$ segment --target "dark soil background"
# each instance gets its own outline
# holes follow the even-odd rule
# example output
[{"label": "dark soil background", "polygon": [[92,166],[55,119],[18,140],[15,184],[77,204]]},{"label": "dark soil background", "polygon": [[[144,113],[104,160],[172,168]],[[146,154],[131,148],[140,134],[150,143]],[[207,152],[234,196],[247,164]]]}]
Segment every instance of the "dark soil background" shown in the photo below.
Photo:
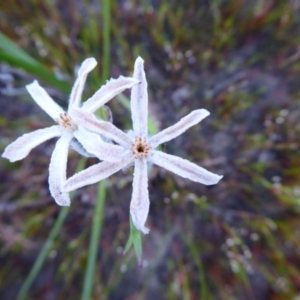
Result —
[{"label": "dark soil background", "polygon": [[[135,58],[139,55],[145,60],[145,69],[148,81],[150,115],[160,130],[169,126],[194,109],[204,108],[210,111],[211,115],[176,139],[164,145],[163,151],[186,158],[224,177],[218,185],[207,187],[181,178],[155,166],[149,170],[150,212],[147,223],[151,230],[149,235],[143,237],[143,268],[138,268],[134,251],[122,256],[129,232],[129,206],[132,188],[132,175],[119,172],[107,180],[107,195],[102,233],[100,238],[93,299],[157,299],[212,299],[263,300],[300,299],[300,83],[300,1],[253,0],[145,1],[131,1],[112,2],[110,76],[131,75]],[[69,85],[73,82],[76,67],[87,57],[95,57],[99,63],[98,69],[90,74],[85,91],[86,97],[98,89],[101,83],[103,26],[101,1],[79,0],[57,1],[13,0],[9,2],[0,1],[0,30],[29,54],[55,73]],[[48,163],[55,141],[51,140],[37,147],[22,161],[15,163],[0,158],[0,299],[14,299],[43,246],[61,209],[55,204],[48,191]],[[97,185],[80,189],[76,193],[66,220],[42,269],[31,288],[29,299],[79,299],[82,288]],[[11,142],[24,133],[51,125],[51,119],[34,103],[24,86],[37,78],[59,104],[66,107],[68,96],[24,69],[13,67],[0,60],[0,153]],[[131,126],[130,113],[117,98],[109,102],[116,125],[126,130]],[[78,154],[70,152],[68,175],[72,175],[80,158]],[[96,159],[87,159],[86,166],[97,163]]]}]

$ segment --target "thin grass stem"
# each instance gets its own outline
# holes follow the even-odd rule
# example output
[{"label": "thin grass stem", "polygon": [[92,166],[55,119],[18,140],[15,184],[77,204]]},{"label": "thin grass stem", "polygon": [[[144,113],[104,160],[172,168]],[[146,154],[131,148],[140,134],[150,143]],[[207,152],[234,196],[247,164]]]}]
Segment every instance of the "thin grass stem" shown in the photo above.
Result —
[{"label": "thin grass stem", "polygon": [[[84,282],[81,299],[84,300],[89,300],[91,297],[94,281],[94,276],[96,261],[98,250],[98,246],[103,222],[104,206],[106,194],[106,181],[104,180],[99,183],[98,187],[97,200],[96,206],[94,210],[92,229],[89,248],[88,258],[84,280]],[[110,62],[110,0],[104,0],[103,3],[103,62],[102,77],[104,83],[109,76]],[[105,119],[104,113],[101,109],[98,113],[101,118]]]},{"label": "thin grass stem", "polygon": [[111,25],[110,23],[111,15],[110,0],[104,0],[103,3],[103,68],[102,79],[104,83],[107,79],[108,79],[110,71],[110,30]]},{"label": "thin grass stem", "polygon": [[[51,230],[46,242],[43,247],[36,260],[31,270],[23,283],[19,292],[16,299],[21,300],[26,299],[29,290],[31,286],[41,269],[47,257],[53,246],[54,242],[58,235],[67,216],[71,207],[65,207],[61,209],[61,210]],[[86,159],[82,158],[78,164],[76,169],[76,173],[77,172],[83,169],[85,162],[86,164]],[[74,197],[74,192],[70,194],[71,201]]]},{"label": "thin grass stem", "polygon": [[47,257],[53,246],[54,242],[54,241],[59,233],[64,222],[68,214],[70,207],[66,207],[62,208],[56,221],[50,233],[46,242],[38,256],[30,272],[24,282],[18,294],[17,299],[20,300],[26,299],[29,289],[40,271]]},{"label": "thin grass stem", "polygon": [[96,205],[94,211],[93,221],[89,247],[88,260],[85,274],[83,290],[82,291],[82,295],[81,300],[87,300],[91,299],[91,297],[94,281],[94,275],[95,271],[96,261],[98,250],[99,240],[103,223],[104,209],[105,200],[106,196],[106,181],[104,180],[99,183],[98,187],[97,196],[97,200]]}]

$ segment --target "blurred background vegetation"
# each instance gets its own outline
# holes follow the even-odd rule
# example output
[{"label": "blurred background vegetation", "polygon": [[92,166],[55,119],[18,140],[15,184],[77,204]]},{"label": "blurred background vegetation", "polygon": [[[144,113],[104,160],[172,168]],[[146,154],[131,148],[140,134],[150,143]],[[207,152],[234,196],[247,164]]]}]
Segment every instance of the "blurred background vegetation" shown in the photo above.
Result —
[{"label": "blurred background vegetation", "polygon": [[[99,0],[13,0],[0,2],[0,133],[0,153],[11,142],[24,133],[51,125],[51,121],[29,96],[24,86],[37,78],[59,105],[67,107],[68,95],[78,67],[86,57],[95,57],[99,63],[97,69],[88,76],[84,100],[111,77],[132,75],[134,61],[139,54],[144,58],[148,85],[150,114],[159,130],[171,125],[193,109],[205,108],[212,113],[209,117],[164,147],[164,151],[186,158],[224,177],[218,185],[209,187],[194,183],[155,167],[149,169],[150,212],[147,223],[151,230],[149,235],[143,237],[143,268],[138,268],[134,250],[122,256],[129,232],[129,204],[131,196],[132,175],[119,172],[107,180],[101,235],[97,242],[98,251],[91,299],[215,299],[300,300],[300,104],[300,0],[233,0],[111,1],[111,7]],[[54,144],[52,140],[34,149],[27,158],[14,164],[0,159],[0,299],[15,299],[63,210],[55,204],[48,191],[48,163]],[[23,294],[24,299],[79,299],[83,286],[97,188],[96,184],[78,190],[59,230],[27,292]],[[130,113],[126,106],[125,96],[108,102],[116,125],[126,130],[131,127]],[[71,151],[68,174],[73,175],[81,156]],[[88,166],[98,162],[95,158],[80,163]]]}]

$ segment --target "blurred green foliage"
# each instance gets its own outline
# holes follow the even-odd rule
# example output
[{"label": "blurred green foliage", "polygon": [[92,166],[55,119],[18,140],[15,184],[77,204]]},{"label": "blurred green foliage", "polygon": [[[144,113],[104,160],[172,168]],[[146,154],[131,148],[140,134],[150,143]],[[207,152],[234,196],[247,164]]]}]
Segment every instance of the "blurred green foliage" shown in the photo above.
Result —
[{"label": "blurred green foliage", "polygon": [[[129,230],[128,214],[132,179],[130,174],[116,174],[107,181],[107,197],[93,289],[93,299],[275,299],[298,299],[300,295],[300,200],[300,115],[299,104],[300,88],[298,82],[300,72],[299,1],[221,0],[174,1],[125,1],[111,2],[112,16],[110,42],[110,73],[112,77],[131,74],[136,55],[144,57],[150,97],[149,106],[154,125],[164,129],[195,108],[207,108],[212,115],[174,141],[165,145],[163,150],[189,159],[216,173],[224,174],[224,178],[217,186],[207,187],[192,183],[154,167],[149,170],[149,184],[151,205],[148,223],[150,234],[144,237],[143,268],[138,269],[133,251],[122,257]],[[102,74],[104,51],[102,43],[104,36],[102,15],[103,1],[56,1],[12,0],[9,4],[0,2],[0,31],[24,51],[16,54],[16,48],[2,39],[0,50],[1,63],[0,72],[1,150],[19,135],[48,124],[22,87],[37,77],[51,88],[52,96],[66,106],[68,89],[74,78],[74,69],[87,57],[94,56],[99,63],[97,70],[92,72],[88,78],[85,95],[92,93],[103,83]],[[34,150],[28,157],[19,163],[11,164],[3,160],[0,165],[0,219],[1,299],[14,299],[42,248],[60,211],[48,193],[47,168],[53,144],[51,140]],[[78,190],[70,211],[46,261],[32,287],[28,299],[79,299],[82,290],[84,274],[88,253],[88,242],[96,198],[96,185]],[[114,123],[127,131],[131,126],[130,116],[122,97],[108,103],[114,115]],[[74,173],[79,157],[72,152],[69,167],[69,175]],[[37,68],[30,69],[19,61],[7,60],[8,55],[13,58],[22,57]],[[96,159],[88,159],[87,166],[96,163]]]}]

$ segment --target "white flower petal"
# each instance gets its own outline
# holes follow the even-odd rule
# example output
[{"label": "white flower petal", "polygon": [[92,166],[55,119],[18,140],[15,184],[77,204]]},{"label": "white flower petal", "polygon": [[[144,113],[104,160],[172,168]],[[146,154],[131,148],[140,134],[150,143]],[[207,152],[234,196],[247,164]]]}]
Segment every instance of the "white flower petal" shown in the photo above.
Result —
[{"label": "white flower petal", "polygon": [[87,152],[79,141],[75,139],[74,138],[71,142],[70,147],[77,152],[83,156],[88,157],[94,157],[96,156],[92,154]]},{"label": "white flower petal", "polygon": [[122,92],[126,89],[131,88],[135,85],[138,84],[139,81],[133,78],[120,76],[118,79],[112,79],[110,80],[104,85],[89,99],[83,104],[82,108],[87,111],[91,112],[95,111],[117,95],[118,94]]},{"label": "white flower petal", "polygon": [[175,138],[184,132],[192,126],[193,126],[198,123],[210,114],[206,109],[199,109],[193,111],[178,122],[172,126],[169,127],[156,134],[152,137],[149,140],[149,142],[153,148],[157,147],[159,145]]},{"label": "white flower petal", "polygon": [[155,164],[168,170],[180,176],[205,185],[212,185],[218,183],[223,176],[220,176],[216,174],[212,173],[205,169],[185,159],[158,151],[153,151],[153,155],[149,157],[149,160]]},{"label": "white flower petal", "polygon": [[92,71],[95,67],[97,65],[97,61],[93,58],[89,58],[84,60],[80,67],[78,71],[78,76],[74,84],[70,97],[69,103],[69,107],[74,106],[78,107],[80,105],[82,94],[86,80],[88,73]]},{"label": "white flower petal", "polygon": [[93,132],[104,136],[109,139],[113,140],[120,145],[127,148],[131,146],[132,140],[127,134],[120,130],[111,123],[99,120],[91,113],[80,109],[72,109],[69,114],[75,121],[79,125],[80,125]]},{"label": "white flower petal", "polygon": [[123,168],[122,167],[122,172],[125,174],[129,174],[131,172],[132,172],[131,174],[133,174],[134,166],[134,160],[131,164],[127,165]]},{"label": "white flower petal", "polygon": [[147,163],[147,159],[135,159],[135,165],[133,183],[133,187],[132,198],[130,204],[130,213],[134,224],[136,228],[145,234],[149,233],[149,229],[145,227],[145,223],[149,212],[149,204],[150,206],[149,199],[148,186]]},{"label": "white flower petal", "polygon": [[2,157],[6,158],[10,160],[10,162],[14,162],[22,159],[26,157],[32,149],[49,139],[59,136],[62,134],[59,126],[55,125],[48,128],[42,129],[37,130],[30,133],[25,134],[20,137],[6,147]]},{"label": "white flower petal", "polygon": [[40,86],[37,80],[30,84],[26,86],[27,89],[30,94],[35,101],[52,119],[56,120],[59,116],[60,114],[64,112],[62,108],[57,104],[54,101],[48,94],[45,89]]},{"label": "white flower petal", "polygon": [[62,192],[62,187],[66,180],[67,159],[69,146],[71,141],[73,137],[71,134],[63,134],[57,142],[51,157],[49,168],[49,189],[52,196],[55,200],[58,205],[65,206],[70,206],[70,201],[69,194],[65,192]]},{"label": "white flower petal", "polygon": [[134,159],[131,153],[128,151],[126,156],[124,156],[122,160],[118,162],[114,163],[105,161],[92,166],[76,174],[69,178],[64,186],[64,191],[69,192],[87,185],[93,184],[102,180],[117,172],[129,164],[131,164]]},{"label": "white flower petal", "polygon": [[146,138],[148,134],[148,130],[147,126],[148,120],[148,102],[147,83],[146,76],[144,70],[144,65],[143,67],[144,62],[142,58],[138,57],[135,62],[134,71],[133,77],[139,81],[140,83],[134,86],[131,91],[131,110],[133,125],[133,129],[136,136],[140,136]]},{"label": "white flower petal", "polygon": [[99,135],[96,134],[89,131],[83,127],[80,126],[73,134],[77,139],[89,153],[93,154],[101,160],[109,161],[111,162],[115,162],[120,161],[121,158],[124,152],[124,148],[119,146],[104,142]]}]

